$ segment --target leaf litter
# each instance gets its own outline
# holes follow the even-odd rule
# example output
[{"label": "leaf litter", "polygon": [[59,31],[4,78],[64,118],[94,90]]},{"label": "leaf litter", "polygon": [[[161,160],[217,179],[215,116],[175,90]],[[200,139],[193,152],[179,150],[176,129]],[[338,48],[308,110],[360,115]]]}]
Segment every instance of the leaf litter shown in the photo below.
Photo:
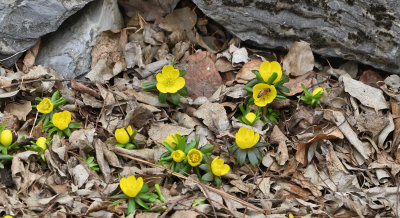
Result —
[{"label": "leaf litter", "polygon": [[[332,67],[317,62],[308,42],[295,42],[287,54],[276,51],[257,51],[234,39],[230,40],[223,30],[205,17],[198,9],[189,4],[177,5],[178,1],[147,1],[140,7],[132,1],[121,1],[121,6],[126,10],[127,28],[117,31],[107,31],[102,34],[92,52],[92,67],[85,80],[65,80],[54,70],[33,64],[40,45],[33,46],[16,69],[0,69],[0,96],[2,100],[0,118],[15,133],[26,138],[18,138],[19,145],[27,145],[35,138],[47,135],[41,132],[43,126],[37,123],[36,110],[32,108],[35,97],[47,97],[58,88],[68,103],[62,108],[70,108],[73,120],[81,123],[84,128],[72,132],[69,138],[52,137],[52,145],[43,153],[48,165],[42,168],[35,152],[21,148],[0,172],[0,215],[9,214],[20,216],[43,216],[64,217],[71,216],[102,217],[125,216],[127,203],[114,204],[109,196],[121,193],[119,183],[120,176],[141,175],[148,184],[159,184],[167,199],[165,204],[169,209],[162,211],[137,209],[134,217],[156,217],[160,216],[183,217],[214,216],[229,217],[286,217],[290,212],[296,216],[315,217],[393,217],[399,214],[398,176],[400,171],[400,96],[400,78],[396,75],[388,75],[372,70],[360,74],[358,63],[350,62]],[[216,189],[212,183],[201,183],[195,175],[181,175],[157,164],[165,150],[162,144],[166,137],[177,132],[194,140],[196,135],[200,136],[200,145],[214,144],[213,156],[221,156],[232,169],[223,179],[223,185]],[[273,61],[283,56],[282,67],[292,77],[286,85],[290,89],[289,100],[275,102],[270,106],[280,114],[276,123],[257,122],[252,127],[238,121],[238,105],[245,102],[244,84],[256,77],[251,70],[258,70],[264,60]],[[177,66],[185,71],[189,97],[182,98],[180,104],[160,103],[156,94],[142,91],[142,84],[151,80],[173,58]],[[249,165],[239,166],[228,150],[235,138],[235,132],[245,125],[261,135],[262,141],[269,143],[263,149],[262,163],[256,167]],[[145,143],[134,150],[114,146],[114,130],[130,125],[139,131],[135,138]],[[303,104],[295,97],[302,95],[301,83],[311,90],[321,85],[325,90],[319,107],[315,108]],[[100,168],[98,172],[92,170],[86,160],[91,155]]]}]

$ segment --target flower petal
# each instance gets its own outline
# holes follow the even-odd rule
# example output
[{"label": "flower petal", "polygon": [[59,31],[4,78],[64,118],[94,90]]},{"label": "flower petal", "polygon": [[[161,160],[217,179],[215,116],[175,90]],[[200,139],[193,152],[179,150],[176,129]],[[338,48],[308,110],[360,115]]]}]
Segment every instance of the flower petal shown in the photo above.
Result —
[{"label": "flower petal", "polygon": [[162,93],[168,93],[169,89],[169,88],[165,83],[159,82],[156,84],[157,91],[158,90]]},{"label": "flower petal", "polygon": [[172,85],[173,89],[171,93],[175,93],[181,89],[185,86],[185,81],[183,77],[178,77],[175,81],[173,87]]},{"label": "flower petal", "polygon": [[133,134],[132,127],[129,125],[126,129],[129,135],[131,136]]},{"label": "flower petal", "polygon": [[135,185],[133,194],[135,198],[136,195],[137,197],[137,195],[141,190],[143,186],[143,179],[144,178],[141,177],[137,178]]},{"label": "flower petal", "polygon": [[121,129],[116,129],[115,132],[115,137],[118,142],[118,143],[123,144],[127,144],[130,140],[130,136],[129,138],[128,134],[124,128],[119,128]]},{"label": "flower petal", "polygon": [[274,80],[273,84],[274,83],[278,82],[281,78],[282,76],[282,72],[281,65],[276,61],[272,61],[270,64],[271,75],[270,73],[271,77],[274,72],[278,73],[277,74],[277,78]]}]

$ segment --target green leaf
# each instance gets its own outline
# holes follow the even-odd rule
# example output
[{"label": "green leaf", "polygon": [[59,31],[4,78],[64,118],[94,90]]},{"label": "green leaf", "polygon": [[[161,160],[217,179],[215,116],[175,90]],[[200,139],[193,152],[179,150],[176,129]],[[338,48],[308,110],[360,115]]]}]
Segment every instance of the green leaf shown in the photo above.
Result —
[{"label": "green leaf", "polygon": [[135,199],[133,198],[129,198],[128,200],[128,204],[127,215],[128,215],[134,212],[136,208],[136,206]]},{"label": "green leaf", "polygon": [[39,97],[35,97],[35,100],[41,102],[43,99]]},{"label": "green leaf", "polygon": [[247,152],[250,164],[254,166],[256,166],[257,165],[259,161],[256,154],[255,155],[254,150],[256,150],[256,148],[252,148],[254,149],[251,149]]},{"label": "green leaf", "polygon": [[175,105],[178,105],[180,102],[180,98],[179,94],[175,93],[172,93],[171,96],[172,103]]},{"label": "green leaf", "polygon": [[184,150],[184,153],[187,154],[191,149],[195,148],[196,144],[196,141],[192,141],[191,143],[187,144],[187,145]]},{"label": "green leaf", "polygon": [[202,182],[203,181],[208,181],[209,182],[213,180],[213,175],[209,172],[205,174],[201,177]]},{"label": "green leaf", "polygon": [[2,162],[0,162],[0,168],[3,169],[4,169],[4,166]]},{"label": "green leaf", "polygon": [[63,132],[68,138],[71,134],[71,129],[69,128],[67,128],[63,130]]},{"label": "green leaf", "polygon": [[275,98],[275,99],[280,100],[285,100],[288,98],[285,96],[277,94]]},{"label": "green leaf", "polygon": [[162,103],[166,103],[167,98],[167,94],[166,93],[162,93],[160,92],[158,96],[159,102]]},{"label": "green leaf", "polygon": [[273,83],[276,79],[278,75],[275,71],[269,78],[267,82],[266,83],[270,85],[273,84]]},{"label": "green leaf", "polygon": [[143,200],[139,198],[135,198],[135,202],[139,205],[147,210],[151,209],[150,208]]},{"label": "green leaf", "polygon": [[187,72],[183,70],[179,70],[180,74],[179,76],[181,77],[185,76]]},{"label": "green leaf", "polygon": [[290,89],[284,86],[277,86],[276,88],[280,91],[284,93],[289,93],[290,91]]},{"label": "green leaf", "polygon": [[160,202],[165,202],[166,200],[164,195],[163,194],[161,189],[160,188],[159,184],[155,184],[154,186],[156,191],[158,195],[160,200],[162,201]]},{"label": "green leaf", "polygon": [[221,186],[222,185],[222,181],[220,177],[215,177],[215,182],[217,187]]},{"label": "green leaf", "polygon": [[119,199],[115,201],[110,205],[113,206],[114,206],[119,204],[125,201],[127,199]]},{"label": "green leaf", "polygon": [[246,159],[247,153],[248,152],[246,152],[239,148],[239,149],[236,150],[235,155],[239,164],[242,165],[244,164]]},{"label": "green leaf", "polygon": [[149,191],[149,187],[148,184],[144,184],[142,187],[142,188],[139,193],[147,193]]},{"label": "green leaf", "polygon": [[59,91],[58,90],[54,92],[51,98],[52,103],[53,103],[58,99],[59,95]]},{"label": "green leaf", "polygon": [[188,94],[188,90],[186,86],[185,86],[177,92],[179,95],[183,96],[187,96]]},{"label": "green leaf", "polygon": [[214,148],[214,146],[210,144],[206,144],[206,145],[200,148],[200,151],[203,153],[210,153]]},{"label": "green leaf", "polygon": [[251,71],[254,75],[255,73],[256,78],[259,83],[264,83],[265,82],[261,76],[258,70],[253,70]]},{"label": "green leaf", "polygon": [[172,147],[169,146],[167,142],[164,142],[162,143],[167,150],[171,153],[175,151]]},{"label": "green leaf", "polygon": [[13,159],[13,156],[9,155],[0,155],[0,160],[9,160]]},{"label": "green leaf", "polygon": [[252,87],[246,87],[243,89],[249,93],[253,93],[253,91]]},{"label": "green leaf", "polygon": [[120,198],[126,198],[128,197],[124,194],[120,194],[111,196],[109,197],[113,199]]},{"label": "green leaf", "polygon": [[56,108],[61,105],[65,104],[67,101],[65,98],[61,98],[59,99],[54,102],[54,108]]},{"label": "green leaf", "polygon": [[63,136],[63,131],[61,130],[57,130],[57,134],[61,139]]},{"label": "green leaf", "polygon": [[53,133],[53,132],[58,131],[58,128],[56,127],[52,127],[54,128],[50,129],[48,134],[49,134],[50,137]]},{"label": "green leaf", "polygon": [[125,146],[125,148],[131,150],[136,148],[136,146],[135,145],[131,143],[127,143]]},{"label": "green leaf", "polygon": [[77,122],[71,122],[68,126],[68,128],[77,129],[83,128],[82,127],[81,123]]},{"label": "green leaf", "polygon": [[203,164],[199,165],[199,168],[204,171],[208,171],[209,167],[208,168],[208,164]]}]

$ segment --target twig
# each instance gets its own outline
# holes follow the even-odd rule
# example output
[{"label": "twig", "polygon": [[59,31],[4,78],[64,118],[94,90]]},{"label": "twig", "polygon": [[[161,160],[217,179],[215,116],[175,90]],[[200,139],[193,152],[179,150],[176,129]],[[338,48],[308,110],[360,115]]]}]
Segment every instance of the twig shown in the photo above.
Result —
[{"label": "twig", "polygon": [[[70,79],[47,79],[41,78],[43,79],[38,79],[25,81],[17,82],[6,85],[4,85],[0,86],[0,88],[8,88],[19,85],[23,84],[27,84],[37,82],[48,81],[63,82],[67,82],[72,80]],[[75,80],[84,83],[92,83],[88,81],[87,81]]]},{"label": "twig", "polygon": [[190,196],[191,195],[187,194],[185,195],[184,195],[178,198],[171,201],[167,202],[167,204],[171,204],[168,208],[168,209],[164,211],[164,213],[158,218],[164,218],[172,209],[178,202],[179,201],[184,199]]},{"label": "twig", "polygon": [[200,184],[211,191],[229,198],[243,205],[251,208],[257,211],[264,213],[267,211],[247,202],[235,196],[229,194],[216,188],[207,185],[201,184],[201,182],[197,180],[192,179],[161,166],[136,157],[118,152],[117,153],[117,154],[136,161],[147,165],[155,168],[162,169],[175,176],[182,179],[198,184]]}]

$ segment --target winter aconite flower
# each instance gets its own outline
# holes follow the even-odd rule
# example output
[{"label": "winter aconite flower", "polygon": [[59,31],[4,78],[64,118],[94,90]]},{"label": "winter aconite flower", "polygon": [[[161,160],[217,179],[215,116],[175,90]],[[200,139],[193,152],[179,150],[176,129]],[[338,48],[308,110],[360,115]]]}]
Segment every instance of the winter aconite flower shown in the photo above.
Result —
[{"label": "winter aconite flower", "polygon": [[264,61],[261,65],[259,71],[260,75],[266,83],[273,74],[275,71],[277,74],[277,78],[272,82],[275,83],[277,82],[281,79],[282,75],[281,65],[277,62],[276,61],[268,62],[269,61]]},{"label": "winter aconite flower", "polygon": [[324,92],[323,88],[319,87],[317,88],[312,92],[312,96],[314,96],[320,93],[323,93]]},{"label": "winter aconite flower", "polygon": [[47,98],[43,98],[43,99],[36,107],[40,113],[47,114],[52,112],[54,107],[52,102],[51,100]]},{"label": "winter aconite flower", "polygon": [[36,145],[40,147],[43,151],[47,149],[46,140],[46,138],[42,137],[41,137],[37,139],[36,144]]},{"label": "winter aconite flower", "polygon": [[115,132],[115,137],[118,142],[118,143],[122,144],[126,144],[130,141],[130,137],[133,133],[131,126],[128,126],[125,130],[125,128],[116,129]]},{"label": "winter aconite flower", "polygon": [[224,160],[223,159],[219,159],[219,156],[218,156],[212,161],[211,166],[212,173],[216,176],[222,176],[228,173],[230,169],[230,166],[226,164],[224,164]]},{"label": "winter aconite flower", "polygon": [[196,149],[192,149],[188,152],[187,157],[188,163],[193,167],[200,165],[201,161],[202,163],[203,156],[202,152],[200,150]]},{"label": "winter aconite flower", "polygon": [[181,150],[175,150],[175,151],[171,153],[171,155],[172,159],[176,162],[181,162],[185,157],[185,153]]},{"label": "winter aconite flower", "polygon": [[136,180],[135,176],[132,175],[127,178],[122,178],[120,181],[120,187],[123,192],[123,193],[129,197],[136,197],[137,195],[141,190],[143,186],[143,179],[142,177],[138,177]]},{"label": "winter aconite flower", "polygon": [[265,84],[263,83],[258,83],[260,84],[256,84],[253,88],[253,94],[254,102],[257,106],[262,107],[263,107],[272,102],[275,98],[277,94],[276,88],[272,85]]},{"label": "winter aconite flower", "polygon": [[67,128],[68,128],[69,125],[71,121],[71,113],[68,111],[62,111],[64,112],[54,113],[52,120],[53,125],[59,129],[59,130],[63,130]]},{"label": "winter aconite flower", "polygon": [[251,148],[259,142],[260,136],[257,132],[256,135],[252,129],[248,129],[244,127],[241,127],[235,136],[237,146],[242,149],[247,149]]},{"label": "winter aconite flower", "polygon": [[246,114],[245,118],[248,122],[249,120],[249,123],[253,123],[256,118],[257,117],[255,113],[250,112]]},{"label": "winter aconite flower", "polygon": [[162,70],[162,72],[156,75],[157,85],[156,83],[156,88],[162,93],[175,93],[177,92],[185,86],[185,81],[183,77],[180,77],[180,73],[179,69],[175,69],[172,65],[165,65]]},{"label": "winter aconite flower", "polygon": [[168,136],[167,137],[163,142],[162,140],[162,143],[166,142],[170,147],[174,149],[176,145],[177,145],[179,141],[178,137],[182,135],[180,133],[179,131],[175,134],[171,134]]},{"label": "winter aconite flower", "polygon": [[9,215],[5,215],[4,218],[13,218],[13,216]]},{"label": "winter aconite flower", "polygon": [[0,143],[5,147],[7,147],[12,144],[13,139],[12,132],[8,129],[6,129],[2,131],[0,137]]}]

